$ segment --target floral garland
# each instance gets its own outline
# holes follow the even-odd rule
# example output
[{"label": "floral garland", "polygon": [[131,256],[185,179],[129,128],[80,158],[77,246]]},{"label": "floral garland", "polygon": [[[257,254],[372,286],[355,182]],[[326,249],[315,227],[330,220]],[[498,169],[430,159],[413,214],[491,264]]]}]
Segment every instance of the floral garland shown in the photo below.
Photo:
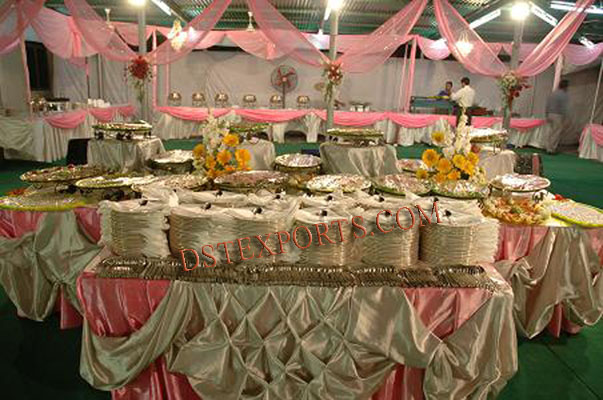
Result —
[{"label": "floral garland", "polygon": [[239,148],[241,140],[240,136],[230,132],[228,121],[220,121],[213,116],[210,111],[208,119],[201,132],[203,139],[193,150],[193,154],[194,160],[193,164],[196,170],[203,173],[210,178],[214,178],[237,171],[243,171],[250,170],[249,163],[251,157],[248,150]]},{"label": "floral garland", "polygon": [[514,72],[510,71],[501,76],[498,80],[498,86],[500,87],[503,103],[504,108],[508,109],[512,109],[514,99],[518,97],[523,89],[531,88],[531,85],[527,85],[527,78],[516,75]]},{"label": "floral garland", "polygon": [[343,79],[343,73],[340,64],[335,62],[327,62],[323,64],[323,71],[322,75],[326,80],[323,91],[324,99],[328,103],[335,94],[336,89],[342,83]]},{"label": "floral garland", "polygon": [[470,127],[467,126],[467,117],[464,113],[461,117],[455,134],[448,130],[444,132],[438,130],[432,134],[433,143],[441,147],[441,150],[431,149],[425,150],[422,155],[422,160],[426,167],[417,170],[416,175],[419,179],[432,179],[439,184],[449,181],[467,180],[478,183],[483,183],[485,178],[482,168],[478,167],[479,155],[472,146],[470,140]]},{"label": "floral garland", "polygon": [[137,92],[137,98],[141,105],[144,99],[145,87],[146,82],[151,80],[152,76],[152,72],[150,64],[144,57],[138,55],[128,66],[128,71],[129,75],[133,78],[133,85]]}]

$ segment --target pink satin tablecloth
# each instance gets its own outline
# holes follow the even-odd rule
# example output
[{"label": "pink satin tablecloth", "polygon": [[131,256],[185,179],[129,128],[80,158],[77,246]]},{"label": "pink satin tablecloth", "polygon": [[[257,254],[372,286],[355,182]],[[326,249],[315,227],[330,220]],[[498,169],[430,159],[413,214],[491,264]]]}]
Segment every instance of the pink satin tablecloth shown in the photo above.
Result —
[{"label": "pink satin tablecloth", "polygon": [[[92,272],[83,272],[78,281],[78,295],[84,311],[85,317],[94,333],[100,336],[122,336],[127,335],[141,328],[162,300],[170,284],[167,280],[116,279],[97,278]],[[466,322],[491,296],[490,291],[479,289],[456,289],[423,288],[406,290],[406,295],[425,325],[440,338],[445,338]],[[169,372],[163,357],[158,359],[150,366],[134,381],[122,388],[112,392],[112,400],[170,400],[199,399],[184,375]],[[423,399],[423,370],[398,366],[390,375],[380,390],[373,396],[373,400]]]},{"label": "pink satin tablecloth", "polygon": [[99,121],[105,123],[113,121],[118,114],[124,117],[129,117],[133,116],[136,110],[134,106],[130,105],[120,105],[122,106],[117,106],[102,108],[91,108],[66,112],[56,114],[44,117],[44,121],[55,128],[64,129],[74,129],[83,124],[89,114]]}]

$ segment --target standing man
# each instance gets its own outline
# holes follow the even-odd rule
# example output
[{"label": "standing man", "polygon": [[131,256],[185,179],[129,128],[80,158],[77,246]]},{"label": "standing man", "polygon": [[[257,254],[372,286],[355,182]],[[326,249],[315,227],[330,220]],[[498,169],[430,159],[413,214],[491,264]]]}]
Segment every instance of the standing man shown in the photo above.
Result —
[{"label": "standing man", "polygon": [[569,98],[567,91],[569,84],[568,80],[562,80],[559,84],[558,89],[553,92],[548,98],[546,108],[547,120],[551,128],[549,140],[547,144],[547,153],[552,154],[556,154],[557,150],[565,124],[569,103]]},{"label": "standing man", "polygon": [[457,125],[464,108],[468,119],[467,125],[471,125],[471,114],[470,109],[474,104],[475,94],[475,90],[470,87],[470,79],[467,77],[463,77],[461,80],[461,89],[455,92],[451,96],[451,100],[456,101],[458,105],[457,112]]}]

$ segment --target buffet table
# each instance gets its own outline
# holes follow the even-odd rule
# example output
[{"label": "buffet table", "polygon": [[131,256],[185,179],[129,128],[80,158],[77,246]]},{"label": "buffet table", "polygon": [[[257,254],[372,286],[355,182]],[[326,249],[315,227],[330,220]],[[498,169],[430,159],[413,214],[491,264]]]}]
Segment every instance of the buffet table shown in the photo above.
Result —
[{"label": "buffet table", "polygon": [[497,394],[517,369],[516,338],[511,313],[512,291],[494,270],[486,266],[487,274],[497,285],[496,289],[472,288],[403,288],[391,286],[367,287],[330,287],[209,283],[129,278],[99,278],[95,269],[97,261],[93,261],[78,282],[78,293],[86,319],[82,341],[81,375],[95,387],[112,391],[113,399],[161,399],[164,392],[183,399],[235,399],[254,394],[260,397],[271,393],[279,398],[298,398],[302,392],[314,398],[363,398],[372,393],[375,400],[437,398],[485,398],[488,393]]},{"label": "buffet table", "polygon": [[603,163],[603,125],[591,124],[587,124],[583,130],[580,138],[579,155],[580,158],[584,158],[597,160]]},{"label": "buffet table", "polygon": [[[384,131],[386,143],[410,146],[416,143],[431,143],[431,133],[456,125],[456,117],[447,115],[409,114],[394,112],[363,112],[335,111],[335,126],[348,127],[372,127]],[[233,121],[245,120],[253,122],[270,123],[269,136],[273,141],[281,143],[286,139],[284,135],[287,130],[301,130],[306,134],[307,142],[316,142],[319,134],[322,122],[326,120],[325,110],[269,109],[253,109],[229,108],[229,109],[211,109],[212,116]],[[187,138],[200,135],[202,122],[208,118],[208,108],[176,107],[157,107],[155,117],[156,134],[165,139]],[[544,119],[536,119],[518,118],[511,121],[510,143],[519,147],[528,146],[545,148],[549,128]],[[500,128],[502,124],[502,117],[473,117],[473,126],[481,128],[489,127]]]},{"label": "buffet table", "polygon": [[563,330],[576,334],[580,326],[593,325],[600,319],[603,313],[603,240],[603,228],[583,228],[575,226],[567,226],[560,222],[553,222],[545,226],[526,226],[502,224],[496,268],[512,286],[515,297],[514,313],[518,332],[529,339],[536,336],[548,327],[550,332],[558,337]]},{"label": "buffet table", "polygon": [[320,145],[320,153],[322,161],[323,170],[329,174],[356,174],[370,177],[391,174],[395,174],[399,172],[396,165],[396,151],[392,145],[380,145],[360,147],[346,144],[328,143],[324,143]]},{"label": "buffet table", "polygon": [[69,211],[47,212],[31,212],[0,210],[0,282],[8,296],[16,307],[19,315],[37,321],[42,321],[53,312],[58,300],[61,311],[61,327],[66,328],[81,325],[81,319],[72,306],[79,307],[75,293],[76,280],[85,267],[100,249],[96,244],[100,239],[100,219],[95,208],[77,208]]},{"label": "buffet table", "polygon": [[5,149],[6,158],[28,159],[45,162],[53,162],[66,156],[69,139],[93,137],[92,126],[99,122],[106,122],[119,121],[131,118],[135,112],[134,106],[125,105],[103,108],[90,108],[54,114],[43,117],[0,117],[0,147]]},{"label": "buffet table", "polygon": [[88,142],[87,155],[88,164],[92,166],[98,166],[114,171],[127,172],[144,171],[147,161],[153,157],[166,151],[160,138],[154,138],[150,139],[130,140],[105,139],[101,140],[92,139]]}]

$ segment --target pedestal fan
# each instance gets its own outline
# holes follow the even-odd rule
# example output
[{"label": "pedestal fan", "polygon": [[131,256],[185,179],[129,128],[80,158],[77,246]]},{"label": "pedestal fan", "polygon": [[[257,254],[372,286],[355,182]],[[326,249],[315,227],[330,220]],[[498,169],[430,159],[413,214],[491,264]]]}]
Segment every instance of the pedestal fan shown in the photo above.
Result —
[{"label": "pedestal fan", "polygon": [[282,107],[286,109],[286,94],[293,91],[296,87],[298,82],[298,76],[296,71],[293,67],[286,65],[281,65],[274,69],[271,75],[271,83],[273,88],[279,91],[282,95]]}]

